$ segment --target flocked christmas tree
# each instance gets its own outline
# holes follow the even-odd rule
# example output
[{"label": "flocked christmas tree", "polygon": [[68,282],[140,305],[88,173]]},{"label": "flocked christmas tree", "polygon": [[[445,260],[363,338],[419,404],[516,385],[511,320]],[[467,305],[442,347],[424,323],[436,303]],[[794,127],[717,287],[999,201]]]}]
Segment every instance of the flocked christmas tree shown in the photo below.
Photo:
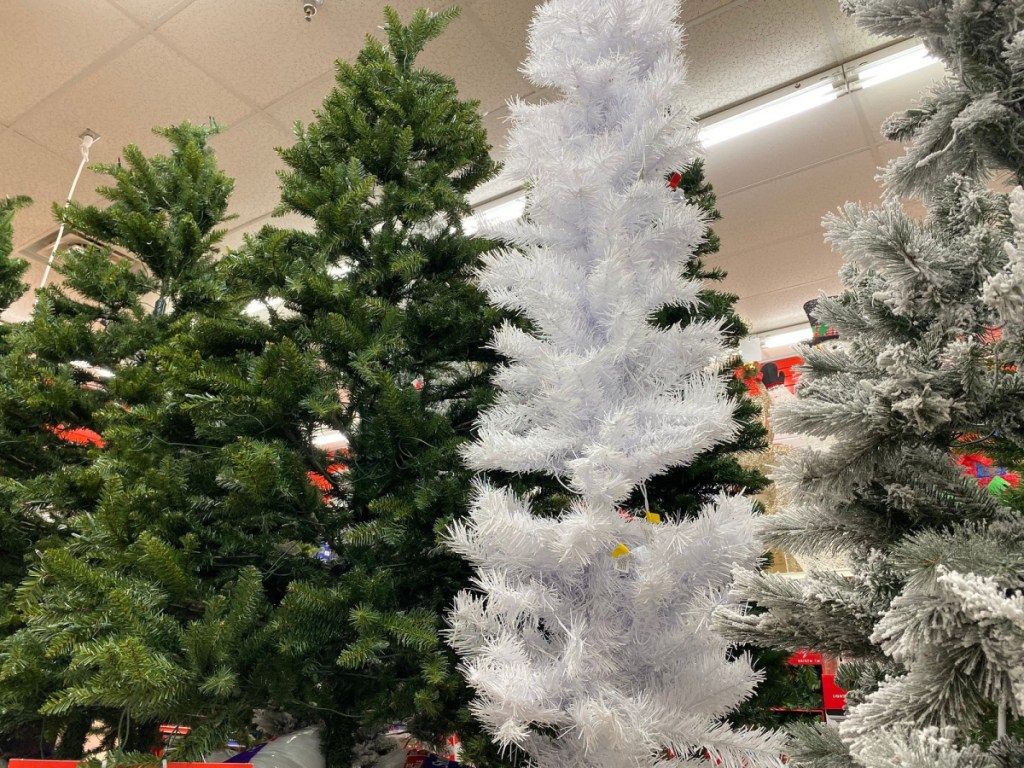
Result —
[{"label": "flocked christmas tree", "polygon": [[1024,529],[1019,496],[991,480],[985,489],[965,474],[955,455],[988,453],[1019,465],[1024,452],[1020,420],[1021,379],[1012,350],[1012,333],[1002,341],[994,330],[1008,320],[991,310],[1012,308],[1021,277],[1004,268],[1012,226],[1005,199],[980,187],[978,177],[1003,170],[1020,179],[1016,140],[1024,126],[1018,116],[1021,22],[1018,3],[920,3],[865,0],[846,4],[871,30],[895,35],[918,34],[955,74],[917,108],[888,120],[886,132],[911,143],[907,153],[885,171],[889,194],[918,193],[929,203],[927,221],[914,221],[892,199],[874,212],[852,205],[827,220],[830,239],[844,255],[843,294],[818,304],[824,320],[840,330],[842,344],[808,351],[797,403],[779,417],[784,427],[831,440],[830,445],[801,451],[783,468],[792,508],[766,522],[768,543],[798,552],[843,552],[853,564],[851,574],[819,573],[802,582],[745,576],[739,593],[770,609],[764,616],[726,616],[736,636],[793,648],[811,647],[844,656],[851,712],[839,728],[804,733],[795,763],[820,768],[958,765],[1008,768],[1024,761],[1022,743],[1008,736],[990,744],[1022,710]]},{"label": "flocked christmas tree", "polygon": [[439,546],[439,533],[468,506],[471,474],[460,462],[458,449],[470,438],[480,406],[492,399],[490,377],[497,358],[487,343],[500,315],[474,284],[473,272],[492,242],[463,233],[461,220],[471,212],[466,195],[496,172],[475,102],[459,99],[453,80],[415,65],[417,56],[458,14],[417,12],[406,26],[389,8],[383,43],[371,37],[353,64],[339,63],[336,84],[311,124],[298,130],[296,145],[283,151],[282,208],[308,217],[314,232],[265,230],[232,258],[232,290],[268,306],[268,333],[313,356],[332,385],[318,398],[324,424],[348,437],[343,471],[329,472],[325,461],[318,467],[330,507],[340,511],[341,523],[325,537],[332,553],[324,568],[329,580],[308,579],[292,587],[274,621],[282,633],[281,658],[300,666],[316,685],[305,693],[306,710],[322,722],[328,760],[345,766],[361,732],[402,720],[414,734],[435,742],[457,731],[467,740],[473,728],[466,706],[469,696],[452,653],[439,638],[444,612],[470,577],[466,564]]},{"label": "flocked christmas tree", "polygon": [[[959,725],[963,736],[980,726],[1008,690],[1009,659],[979,657],[985,634],[970,634],[965,588],[943,570],[1009,579],[1002,587],[1012,589],[1018,562],[1013,530],[1002,528],[1006,510],[962,470],[951,452],[959,448],[985,451],[997,404],[1015,396],[1015,375],[992,365],[991,347],[983,341],[991,320],[979,298],[984,279],[1002,264],[1005,216],[1000,202],[966,180],[953,179],[925,222],[912,221],[895,202],[874,212],[852,206],[830,220],[830,236],[848,259],[841,274],[845,292],[818,305],[823,318],[842,333],[842,346],[809,349],[796,403],[778,412],[779,423],[787,430],[834,440],[829,447],[797,450],[784,464],[779,477],[791,506],[765,520],[767,544],[800,554],[843,553],[853,564],[853,574],[819,573],[798,581],[779,576],[741,577],[741,594],[769,610],[768,614],[731,618],[738,638],[792,649],[811,648],[857,661],[845,670],[852,709],[841,730],[860,764],[826,751],[820,760],[796,764],[884,766],[859,753],[866,748],[878,753],[880,729],[889,729],[894,744],[911,727]],[[986,532],[972,549],[956,543],[973,530]],[[841,754],[847,747],[832,739]]]},{"label": "flocked christmas tree", "polygon": [[682,274],[705,233],[704,212],[672,194],[664,180],[672,165],[690,160],[695,152],[694,129],[683,104],[678,3],[662,0],[550,0],[536,11],[525,72],[536,86],[560,88],[563,98],[542,106],[515,105],[508,165],[528,183],[526,218],[502,231],[517,250],[490,254],[479,279],[496,306],[523,314],[534,332],[506,324],[495,337],[495,346],[510,362],[498,372],[499,400],[482,416],[480,438],[464,452],[470,465],[481,471],[550,472],[579,495],[569,510],[555,519],[532,515],[530,499],[481,481],[469,518],[453,526],[449,543],[476,567],[477,591],[461,593],[452,614],[451,642],[463,658],[466,676],[477,695],[473,710],[501,745],[525,750],[532,764],[555,767],[653,765],[669,756],[699,764],[708,752],[725,766],[777,765],[779,751],[764,733],[735,731],[722,721],[731,708],[751,694],[756,678],[745,658],[729,663],[726,643],[708,628],[708,619],[736,564],[754,565],[753,514],[747,499],[721,494],[685,521],[666,508],[636,520],[620,515],[619,504],[649,478],[735,436],[734,405],[709,366],[723,350],[721,326],[700,321],[661,329],[648,320],[665,305],[694,305],[702,287]]},{"label": "flocked christmas tree", "polygon": [[882,129],[887,138],[908,143],[906,153],[891,164],[883,176],[889,193],[929,195],[954,173],[974,178],[1007,171],[1017,184],[1024,183],[1024,142],[1020,139],[1023,114],[1021,73],[1024,69],[1024,37],[1021,33],[1020,4],[1014,0],[975,2],[968,0],[842,0],[842,6],[866,31],[899,39],[921,37],[931,54],[946,64],[952,76],[939,83],[912,108],[888,118]]}]

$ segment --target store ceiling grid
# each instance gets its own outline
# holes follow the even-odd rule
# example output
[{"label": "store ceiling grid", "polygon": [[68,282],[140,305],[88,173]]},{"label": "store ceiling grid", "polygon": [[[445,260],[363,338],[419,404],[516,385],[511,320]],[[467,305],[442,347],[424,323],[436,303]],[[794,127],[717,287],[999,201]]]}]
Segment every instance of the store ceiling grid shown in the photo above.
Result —
[{"label": "store ceiling grid", "polygon": [[[304,22],[299,0],[83,0],[43,6],[36,0],[6,0],[0,42],[0,196],[23,192],[37,201],[16,220],[16,249],[55,230],[49,204],[64,199],[79,159],[78,133],[89,127],[103,136],[91,151],[93,162],[115,162],[123,145],[134,141],[147,153],[164,149],[150,127],[189,119],[203,123],[212,116],[227,130],[213,141],[225,171],[237,179],[229,246],[267,222],[278,199],[275,173],[281,166],[273,147],[290,144],[293,121],[308,120],[332,84],[334,59],[353,59],[367,34],[379,34],[384,0],[327,0],[312,23]],[[720,262],[731,272],[727,287],[741,296],[739,309],[761,331],[798,323],[801,303],[821,290],[835,290],[838,259],[821,240],[819,219],[848,199],[877,200],[878,188],[873,179],[878,166],[899,150],[882,143],[877,127],[890,112],[905,105],[938,73],[934,67],[876,88],[846,96],[813,111],[709,149],[708,176],[720,195],[722,250]],[[697,115],[709,114],[856,57],[887,42],[864,34],[839,12],[838,0],[692,0],[684,6],[692,108]],[[544,98],[518,74],[535,0],[466,0],[462,17],[426,52],[421,62],[455,77],[463,94],[480,100],[486,123],[500,156],[509,97]],[[86,171],[76,198],[92,203],[101,177]],[[421,5],[448,6],[427,0],[389,0],[405,17]],[[506,179],[479,192],[477,199],[499,195],[515,183]],[[8,312],[11,319],[27,316],[31,300],[24,300]],[[42,272],[42,264],[33,264],[30,280]],[[285,217],[282,226],[302,223]]]}]

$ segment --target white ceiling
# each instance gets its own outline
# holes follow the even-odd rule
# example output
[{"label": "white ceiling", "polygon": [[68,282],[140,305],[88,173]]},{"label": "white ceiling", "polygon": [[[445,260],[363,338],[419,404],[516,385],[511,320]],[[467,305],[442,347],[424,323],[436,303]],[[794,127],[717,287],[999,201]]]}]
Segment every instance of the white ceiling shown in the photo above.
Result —
[{"label": "white ceiling", "polygon": [[[300,0],[36,0],[4,0],[0,46],[0,196],[29,193],[37,203],[16,217],[15,245],[18,250],[56,230],[49,205],[64,199],[79,162],[79,133],[88,127],[102,135],[91,154],[92,162],[115,162],[123,145],[136,142],[145,152],[163,151],[163,143],[149,129],[187,119],[203,123],[213,116],[226,131],[214,140],[224,170],[237,179],[229,246],[267,221],[278,200],[276,146],[291,144],[294,120],[308,121],[333,83],[333,61],[354,58],[366,34],[378,34],[384,4],[391,4],[406,18],[419,5],[445,7],[434,0],[328,0],[311,24],[303,20]],[[849,199],[876,200],[875,169],[899,150],[881,143],[877,127],[888,113],[907,104],[937,72],[925,71],[873,89],[845,96],[817,110],[709,149],[707,174],[719,194],[723,220],[717,227],[724,244],[719,262],[730,271],[727,287],[741,296],[740,310],[760,332],[800,322],[802,301],[835,288],[838,260],[821,241],[820,216]],[[889,42],[864,34],[840,14],[837,0],[691,0],[684,7],[692,107],[695,115],[709,114],[852,59]],[[508,98],[538,96],[517,72],[535,0],[463,0],[463,15],[420,61],[455,77],[464,96],[478,98],[499,157]],[[93,203],[101,176],[87,170],[75,198]],[[505,180],[479,191],[477,200],[499,195],[515,183]],[[25,317],[32,306],[28,297],[7,313],[10,319]],[[43,264],[34,263],[28,279],[38,282]]]}]

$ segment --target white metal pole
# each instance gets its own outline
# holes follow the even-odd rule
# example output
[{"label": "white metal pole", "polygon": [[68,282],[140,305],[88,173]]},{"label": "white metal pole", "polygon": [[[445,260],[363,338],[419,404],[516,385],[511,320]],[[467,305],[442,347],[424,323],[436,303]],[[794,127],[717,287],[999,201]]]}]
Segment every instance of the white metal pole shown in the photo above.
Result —
[{"label": "white metal pole", "polygon": [[[89,153],[91,146],[101,137],[88,129],[81,136],[81,150],[82,158],[68,194],[66,204],[72,201],[79,180],[83,170],[89,159]],[[65,230],[65,225],[62,220],[53,246],[39,287],[44,288],[48,281],[49,276]]]}]

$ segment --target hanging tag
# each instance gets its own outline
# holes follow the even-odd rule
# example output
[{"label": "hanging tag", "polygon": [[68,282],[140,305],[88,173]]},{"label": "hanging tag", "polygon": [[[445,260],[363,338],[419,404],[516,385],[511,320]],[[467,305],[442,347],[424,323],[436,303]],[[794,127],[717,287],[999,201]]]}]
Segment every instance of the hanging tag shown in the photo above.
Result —
[{"label": "hanging tag", "polygon": [[661,518],[660,514],[649,511],[647,511],[646,516],[647,521],[653,524],[661,524]]},{"label": "hanging tag", "polygon": [[624,573],[628,573],[630,568],[630,549],[621,543],[610,553],[613,560],[613,566],[615,570]]},{"label": "hanging tag", "polygon": [[682,180],[682,176],[679,172],[674,172],[670,178],[669,185],[670,189],[677,190]]}]

